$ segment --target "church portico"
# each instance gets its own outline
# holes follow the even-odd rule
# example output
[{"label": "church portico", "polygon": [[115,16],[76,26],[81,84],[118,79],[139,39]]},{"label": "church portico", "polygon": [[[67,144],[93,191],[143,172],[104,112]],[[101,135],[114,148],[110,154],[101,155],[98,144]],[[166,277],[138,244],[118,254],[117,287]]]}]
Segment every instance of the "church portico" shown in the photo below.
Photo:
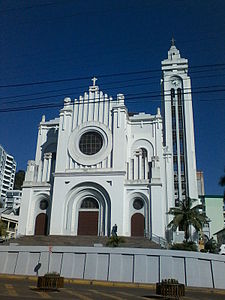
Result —
[{"label": "church portico", "polygon": [[[91,182],[86,182],[77,185],[69,191],[66,202],[65,206],[64,219],[64,231],[66,234],[77,235],[92,235],[92,228],[91,228],[94,223],[91,223],[92,217],[97,219],[97,226],[96,235],[109,235],[111,226],[111,201],[109,196],[107,192],[103,187],[98,184]],[[88,224],[90,231],[87,226],[86,231],[82,228],[84,222],[80,219],[85,218],[82,216],[86,216],[86,223]]]},{"label": "church portico", "polygon": [[128,189],[127,200],[129,206],[127,210],[125,210],[129,212],[128,217],[129,222],[128,223],[128,236],[142,236],[142,237],[146,236],[150,236],[151,229],[150,214],[150,206],[149,189],[148,185],[144,185],[141,190],[139,185],[135,187],[137,188],[130,191]]},{"label": "church portico", "polygon": [[46,193],[39,193],[35,195],[33,205],[34,207],[33,212],[34,210],[34,215],[30,217],[30,222],[34,222],[36,223],[31,225],[34,229],[34,235],[47,235],[48,233],[49,224],[51,208],[50,197],[50,195]]},{"label": "church portico", "polygon": [[123,234],[123,224],[120,220],[120,216],[123,211],[123,202],[124,200],[123,185],[125,173],[120,171],[116,172],[111,171],[109,176],[107,171],[101,171],[99,170],[97,179],[93,174],[93,170],[85,170],[87,171],[73,172],[67,172],[66,174],[56,173],[55,176],[55,187],[53,193],[54,202],[52,212],[50,230],[50,234],[54,235],[58,234],[73,235],[84,235],[83,231],[78,228],[83,225],[81,219],[84,215],[86,218],[86,223],[88,223],[87,217],[93,215],[93,218],[97,218],[97,235],[102,236],[109,236],[114,223],[118,223],[118,234]]},{"label": "church portico", "polygon": [[[20,234],[25,235],[44,235],[48,234],[49,223],[51,211],[50,188],[45,186],[35,186],[23,188],[23,202],[21,205],[21,211],[20,216],[23,217],[22,221],[19,223],[18,230]],[[43,224],[44,221],[44,226]]]}]

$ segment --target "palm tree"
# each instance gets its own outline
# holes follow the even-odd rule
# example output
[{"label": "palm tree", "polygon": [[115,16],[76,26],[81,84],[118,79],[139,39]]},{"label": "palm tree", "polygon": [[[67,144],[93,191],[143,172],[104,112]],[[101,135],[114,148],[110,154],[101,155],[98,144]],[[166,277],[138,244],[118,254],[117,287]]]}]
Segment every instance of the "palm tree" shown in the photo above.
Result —
[{"label": "palm tree", "polygon": [[186,197],[184,200],[179,202],[179,207],[175,207],[171,208],[170,209],[168,213],[169,214],[174,216],[172,221],[168,224],[168,228],[171,228],[174,232],[179,227],[180,229],[184,231],[185,237],[184,235],[186,243],[189,240],[190,236],[190,227],[191,225],[198,231],[202,230],[203,225],[209,221],[206,215],[200,212],[202,205],[199,204],[194,206],[192,205],[198,200],[194,199],[189,198],[191,197]]},{"label": "palm tree", "polygon": [[225,186],[225,175],[221,177],[220,180],[219,184],[222,186]]},{"label": "palm tree", "polygon": [[[223,175],[220,179],[219,184],[223,187],[225,187],[225,175]],[[225,197],[225,189],[224,191],[224,199]],[[224,171],[225,173],[225,168]]]}]

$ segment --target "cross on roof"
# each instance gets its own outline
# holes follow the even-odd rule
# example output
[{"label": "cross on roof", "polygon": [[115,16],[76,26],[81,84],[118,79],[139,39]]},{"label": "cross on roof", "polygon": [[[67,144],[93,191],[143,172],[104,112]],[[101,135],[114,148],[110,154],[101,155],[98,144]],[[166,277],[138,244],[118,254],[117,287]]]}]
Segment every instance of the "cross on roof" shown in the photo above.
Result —
[{"label": "cross on roof", "polygon": [[94,87],[97,80],[97,78],[95,77],[92,78],[93,84]]}]

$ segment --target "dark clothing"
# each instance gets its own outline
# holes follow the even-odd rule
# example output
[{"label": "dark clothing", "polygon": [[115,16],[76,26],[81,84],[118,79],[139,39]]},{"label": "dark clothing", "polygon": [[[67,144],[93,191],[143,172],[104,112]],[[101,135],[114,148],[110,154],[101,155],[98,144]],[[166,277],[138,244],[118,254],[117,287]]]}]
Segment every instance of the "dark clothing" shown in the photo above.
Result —
[{"label": "dark clothing", "polygon": [[115,224],[112,228],[112,236],[117,236],[117,225]]}]

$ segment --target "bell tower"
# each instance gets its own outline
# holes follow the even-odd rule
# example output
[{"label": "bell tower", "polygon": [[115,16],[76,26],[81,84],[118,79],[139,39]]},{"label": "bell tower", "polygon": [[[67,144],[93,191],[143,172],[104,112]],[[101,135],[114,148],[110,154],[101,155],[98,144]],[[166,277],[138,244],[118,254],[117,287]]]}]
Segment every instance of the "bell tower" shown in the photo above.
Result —
[{"label": "bell tower", "polygon": [[191,81],[188,75],[188,60],[181,57],[179,50],[176,48],[174,39],[172,39],[170,48],[168,52],[168,58],[162,61],[162,78],[161,82],[163,107],[164,127],[164,143],[173,154],[173,170],[174,196],[175,206],[187,196],[198,200],[196,169],[195,141],[194,136],[193,110],[192,107]]}]

